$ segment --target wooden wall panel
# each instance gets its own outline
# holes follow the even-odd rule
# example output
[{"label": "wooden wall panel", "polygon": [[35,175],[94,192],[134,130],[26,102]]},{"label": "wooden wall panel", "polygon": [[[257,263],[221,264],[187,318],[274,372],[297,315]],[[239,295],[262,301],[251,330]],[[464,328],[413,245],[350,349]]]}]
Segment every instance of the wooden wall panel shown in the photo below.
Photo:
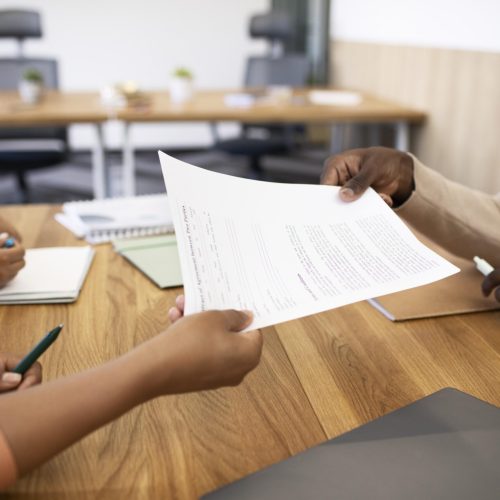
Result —
[{"label": "wooden wall panel", "polygon": [[445,49],[386,45],[339,41],[334,41],[331,48],[331,80],[335,86],[355,88],[422,109],[428,113],[429,119],[412,137],[412,150],[425,163],[452,179],[472,187],[491,193],[500,192],[500,53],[490,53]]}]

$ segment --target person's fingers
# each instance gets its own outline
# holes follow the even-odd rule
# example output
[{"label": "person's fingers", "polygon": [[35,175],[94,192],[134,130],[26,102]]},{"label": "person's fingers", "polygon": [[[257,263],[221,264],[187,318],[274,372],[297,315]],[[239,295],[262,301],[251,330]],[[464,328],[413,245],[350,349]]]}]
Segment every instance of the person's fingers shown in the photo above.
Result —
[{"label": "person's fingers", "polygon": [[323,168],[320,178],[320,184],[328,185],[332,185],[334,186],[339,185],[338,173],[335,167],[334,158],[328,158],[325,162]]},{"label": "person's fingers", "polygon": [[22,376],[20,374],[11,372],[4,372],[0,379],[0,392],[8,391],[16,388],[20,384],[22,380]]},{"label": "person's fingers", "polygon": [[179,310],[183,313],[185,308],[185,296],[183,295],[178,295],[175,300],[176,305]]},{"label": "person's fingers", "polygon": [[22,261],[23,261],[25,254],[25,248],[19,245],[9,249],[3,249],[2,252],[4,253],[6,261],[9,263],[16,263]]},{"label": "person's fingers", "polygon": [[31,374],[26,373],[23,377],[21,382],[18,387],[18,390],[22,390],[31,387],[40,383],[40,380],[36,374],[30,373]]},{"label": "person's fingers", "polygon": [[25,389],[38,384],[42,381],[42,366],[39,362],[35,362],[30,368],[23,376],[22,381],[17,390]]},{"label": "person's fingers", "polygon": [[385,193],[379,193],[380,196],[386,204],[390,207],[394,206],[393,205],[393,201],[391,197]]},{"label": "person's fingers", "polygon": [[168,317],[171,322],[174,323],[181,318],[182,318],[182,314],[180,310],[176,307],[171,307],[168,312]]},{"label": "person's fingers", "polygon": [[340,191],[340,196],[342,200],[348,202],[353,201],[359,198],[371,185],[375,179],[377,174],[375,169],[368,168],[360,171],[360,173],[346,182]]},{"label": "person's fingers", "polygon": [[485,296],[489,296],[492,291],[497,287],[500,286],[500,268],[493,270],[488,276],[486,276],[482,283],[482,291]]},{"label": "person's fingers", "polygon": [[319,183],[326,185],[342,185],[351,177],[355,176],[360,171],[363,154],[363,150],[353,150],[349,152],[328,158],[325,162]]},{"label": "person's fingers", "polygon": [[263,345],[263,333],[259,330],[253,330],[248,332],[242,333],[241,336],[246,343],[246,347],[250,350],[251,369],[258,365],[261,356]]},{"label": "person's fingers", "polygon": [[347,166],[345,162],[338,162],[335,168],[337,173],[337,177],[338,179],[337,183],[339,186],[343,186],[351,177]]},{"label": "person's fingers", "polygon": [[25,267],[26,262],[25,264],[24,258],[23,260],[13,263],[8,266],[8,270],[9,272],[12,276],[11,277],[15,276],[23,267]]},{"label": "person's fingers", "polygon": [[218,311],[221,313],[225,328],[230,331],[237,332],[245,328],[250,325],[253,320],[253,313],[250,311],[245,311],[230,309],[232,310],[228,310]]}]

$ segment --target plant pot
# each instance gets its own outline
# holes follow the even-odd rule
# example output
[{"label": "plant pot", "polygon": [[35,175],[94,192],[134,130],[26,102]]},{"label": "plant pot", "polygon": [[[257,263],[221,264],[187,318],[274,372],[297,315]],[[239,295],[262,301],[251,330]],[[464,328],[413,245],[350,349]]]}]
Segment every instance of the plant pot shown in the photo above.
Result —
[{"label": "plant pot", "polygon": [[171,101],[176,104],[183,103],[191,99],[193,95],[193,84],[192,79],[188,78],[173,77],[170,81],[169,88]]},{"label": "plant pot", "polygon": [[26,80],[21,80],[19,84],[19,92],[21,100],[25,103],[30,104],[35,104],[40,101],[43,89],[42,84]]}]

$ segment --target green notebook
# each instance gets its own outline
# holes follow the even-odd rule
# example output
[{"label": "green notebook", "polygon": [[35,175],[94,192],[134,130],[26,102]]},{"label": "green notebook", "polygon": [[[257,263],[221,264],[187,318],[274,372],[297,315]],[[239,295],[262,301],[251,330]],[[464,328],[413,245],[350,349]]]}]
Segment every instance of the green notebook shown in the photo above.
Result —
[{"label": "green notebook", "polygon": [[175,287],[183,284],[175,234],[169,234],[169,235],[155,236],[136,239],[128,239],[116,240],[113,242],[115,250],[122,255],[140,270],[161,288]]}]

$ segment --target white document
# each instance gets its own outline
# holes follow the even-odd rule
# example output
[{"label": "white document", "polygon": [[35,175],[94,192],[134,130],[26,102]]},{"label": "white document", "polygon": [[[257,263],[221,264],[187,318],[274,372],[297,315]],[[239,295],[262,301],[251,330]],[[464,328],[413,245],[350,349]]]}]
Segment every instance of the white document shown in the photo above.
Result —
[{"label": "white document", "polygon": [[0,290],[0,304],[50,303],[71,302],[75,301],[78,296],[86,276],[94,255],[94,250],[89,246],[83,247],[59,247],[32,249],[28,249],[25,256],[26,264],[13,280]]},{"label": "white document", "polygon": [[185,313],[189,314],[212,309],[248,309],[254,312],[254,321],[249,329],[259,328],[367,299],[430,283],[456,273],[459,269],[420,243],[406,226],[372,189],[355,202],[346,204],[339,199],[338,188],[329,186],[272,183],[243,179],[200,169],[159,152],[177,238],[186,300]]}]

